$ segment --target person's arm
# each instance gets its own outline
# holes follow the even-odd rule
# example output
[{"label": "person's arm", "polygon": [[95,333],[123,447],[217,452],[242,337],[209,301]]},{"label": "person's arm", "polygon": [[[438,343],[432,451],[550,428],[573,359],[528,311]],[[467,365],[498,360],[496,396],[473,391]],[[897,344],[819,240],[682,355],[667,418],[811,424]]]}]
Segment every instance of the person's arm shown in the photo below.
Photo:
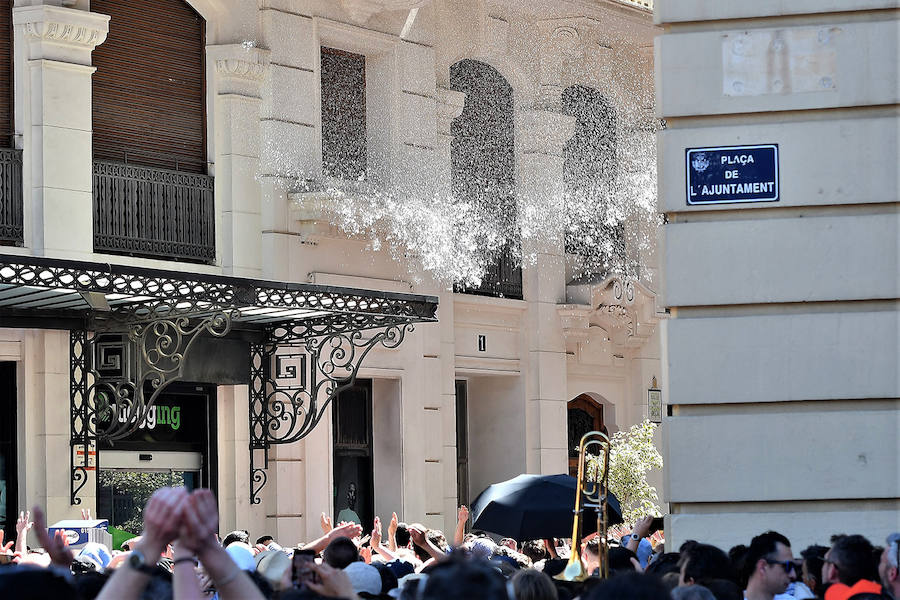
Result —
[{"label": "person's arm", "polygon": [[392,552],[397,552],[396,533],[398,528],[399,522],[396,512],[392,512],[392,517],[389,523],[388,530],[388,549]]},{"label": "person's arm", "polygon": [[460,546],[463,542],[465,535],[465,529],[469,516],[469,510],[465,505],[461,505],[458,510],[457,523],[454,535],[454,546]]},{"label": "person's arm", "polygon": [[319,582],[307,581],[306,584],[309,588],[321,596],[339,598],[349,600],[360,600],[359,596],[357,595],[349,578],[343,570],[334,568],[327,564],[310,563],[310,567],[318,576]]},{"label": "person's arm", "polygon": [[[134,552],[139,552],[144,557],[146,566],[154,566],[170,541],[177,535],[187,494],[185,488],[161,488],[152,495],[143,512],[144,522],[144,530],[141,541],[134,547]],[[102,589],[96,600],[138,600],[152,575],[132,567],[128,561],[114,572]]]},{"label": "person's arm", "polygon": [[34,506],[32,512],[34,515],[34,529],[40,545],[47,553],[51,560],[51,564],[60,567],[69,571],[74,560],[74,555],[68,544],[68,540],[63,532],[58,530],[52,538],[50,537],[46,522],[46,518],[42,509],[38,506]]},{"label": "person's arm", "polygon": [[320,526],[324,534],[328,534],[333,528],[332,521],[330,517],[324,512],[322,512],[320,518]]},{"label": "person's arm", "polygon": [[377,515],[374,520],[374,526],[371,533],[370,546],[388,561],[395,560],[397,556],[381,544],[382,538],[382,527],[380,519]]},{"label": "person's arm", "polygon": [[556,549],[555,544],[552,538],[550,539],[545,539],[543,540],[545,548],[550,558],[553,559],[559,558]]},{"label": "person's arm", "polygon": [[17,535],[16,540],[15,551],[21,553],[23,556],[27,551],[27,534],[32,528],[34,524],[30,519],[30,511],[21,511],[16,524],[16,529]]},{"label": "person's arm", "polygon": [[313,550],[317,553],[321,553],[332,540],[341,537],[347,537],[352,539],[360,535],[362,530],[361,526],[355,523],[346,523],[334,528],[326,534],[315,540],[306,544],[302,549],[305,550]]},{"label": "person's arm", "polygon": [[430,556],[436,560],[439,560],[447,556],[429,540],[426,534],[426,530],[416,524],[409,527],[410,536],[413,543],[425,550]]},{"label": "person's arm", "polygon": [[638,520],[635,524],[632,533],[627,542],[626,548],[636,553],[638,549],[641,539],[647,536],[647,534],[652,524],[654,517],[650,515],[647,515]]},{"label": "person's arm", "polygon": [[179,535],[179,541],[187,551],[195,553],[214,583],[219,597],[223,600],[264,600],[264,597],[250,577],[240,569],[231,557],[216,539],[215,534],[218,528],[218,512],[215,498],[210,490],[203,488],[191,493],[184,505],[183,523]]},{"label": "person's arm", "polygon": [[183,600],[205,600],[205,596],[201,590],[200,581],[195,569],[197,560],[195,555],[181,543],[176,543],[173,550],[173,565],[172,578],[174,599]]}]

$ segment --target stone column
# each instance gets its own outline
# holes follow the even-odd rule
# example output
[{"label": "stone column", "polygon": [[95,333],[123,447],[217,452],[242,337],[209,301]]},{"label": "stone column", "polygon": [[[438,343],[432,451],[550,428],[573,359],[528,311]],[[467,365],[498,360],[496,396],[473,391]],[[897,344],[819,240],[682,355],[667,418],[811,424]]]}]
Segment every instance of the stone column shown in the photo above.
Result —
[{"label": "stone column", "polygon": [[38,5],[13,8],[13,20],[16,37],[25,41],[17,47],[26,47],[27,76],[24,97],[24,166],[23,178],[25,198],[30,198],[31,208],[30,229],[25,238],[36,254],[88,258],[93,252],[92,151],[92,103],[91,76],[95,69],[91,65],[91,51],[106,39],[109,16],[62,7]]},{"label": "stone column", "polygon": [[522,246],[525,263],[523,267],[523,294],[528,305],[525,327],[528,344],[526,387],[526,462],[528,473],[560,473],[566,470],[567,452],[566,404],[567,400],[565,339],[556,306],[565,302],[565,262],[562,212],[563,162],[563,145],[574,134],[574,117],[547,110],[527,110],[519,115],[518,125],[523,148],[518,167],[519,211],[539,210],[541,216],[537,219],[529,218],[532,224],[541,223],[540,231],[524,232]]},{"label": "stone column", "polygon": [[260,235],[261,229],[260,187],[257,178],[259,172],[261,84],[269,65],[269,51],[237,44],[211,46],[207,48],[208,59],[215,64],[215,85],[216,95],[214,113],[216,161],[215,193],[220,217],[217,227],[217,243],[224,273],[252,277],[261,275],[262,260]]}]

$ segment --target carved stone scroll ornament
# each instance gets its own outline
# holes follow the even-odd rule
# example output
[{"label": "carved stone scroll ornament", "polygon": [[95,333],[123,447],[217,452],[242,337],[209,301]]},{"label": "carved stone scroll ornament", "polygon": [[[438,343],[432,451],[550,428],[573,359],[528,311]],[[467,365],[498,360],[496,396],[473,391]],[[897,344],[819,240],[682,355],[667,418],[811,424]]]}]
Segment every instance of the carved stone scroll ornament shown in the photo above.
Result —
[{"label": "carved stone scroll ornament", "polygon": [[268,450],[272,445],[292,443],[304,438],[318,425],[331,401],[342,391],[355,383],[359,369],[370,351],[379,345],[389,349],[399,347],[407,332],[414,330],[412,323],[392,321],[378,329],[365,331],[353,328],[366,327],[365,323],[348,323],[345,330],[330,328],[323,333],[314,327],[276,327],[269,330],[267,344],[255,344],[251,346],[250,389],[251,504],[260,504],[259,494],[266,481],[265,471],[268,467]]}]

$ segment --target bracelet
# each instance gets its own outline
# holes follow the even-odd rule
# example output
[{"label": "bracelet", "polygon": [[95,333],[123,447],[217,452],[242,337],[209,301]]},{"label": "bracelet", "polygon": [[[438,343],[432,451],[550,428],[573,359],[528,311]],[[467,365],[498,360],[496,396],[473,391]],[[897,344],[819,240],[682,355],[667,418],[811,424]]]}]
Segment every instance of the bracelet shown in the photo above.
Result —
[{"label": "bracelet", "polygon": [[233,581],[238,577],[241,572],[240,568],[237,568],[225,578],[219,581],[214,581],[217,588],[221,588],[227,585]]},{"label": "bracelet", "polygon": [[193,556],[189,557],[183,557],[173,560],[173,567],[178,564],[185,562],[189,562],[193,564],[193,566],[197,566],[198,562],[197,558]]}]

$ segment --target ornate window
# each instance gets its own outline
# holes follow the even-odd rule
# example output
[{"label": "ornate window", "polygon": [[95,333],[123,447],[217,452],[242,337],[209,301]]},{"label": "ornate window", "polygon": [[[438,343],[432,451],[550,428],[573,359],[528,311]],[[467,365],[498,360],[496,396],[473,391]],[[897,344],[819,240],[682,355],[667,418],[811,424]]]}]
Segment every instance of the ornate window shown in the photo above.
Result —
[{"label": "ornate window", "polygon": [[321,91],[323,171],[325,175],[347,180],[362,180],[367,178],[366,68],[365,56],[328,48],[321,47]]},{"label": "ornate window", "polygon": [[[516,221],[513,89],[500,73],[485,63],[467,59],[452,65],[450,72],[450,88],[467,94],[462,114],[451,123],[451,185],[454,196],[492,208],[497,226],[506,229],[500,232],[509,240],[518,239]],[[501,252],[494,263],[490,265],[481,288],[458,290],[470,293],[518,298],[522,297],[522,269],[514,263],[512,250],[508,248]]]},{"label": "ornate window", "polygon": [[[616,193],[613,184],[617,170],[616,112],[608,99],[595,89],[575,84],[563,91],[563,114],[576,117],[575,134],[566,144],[564,151],[564,179],[570,207],[577,206],[579,210],[571,211],[567,220],[570,225],[566,235],[566,252],[570,254],[594,255],[603,265],[621,264],[625,257],[624,227],[621,222],[611,224],[606,215],[610,207],[610,195]],[[580,210],[586,207],[597,207],[588,211]]]}]

